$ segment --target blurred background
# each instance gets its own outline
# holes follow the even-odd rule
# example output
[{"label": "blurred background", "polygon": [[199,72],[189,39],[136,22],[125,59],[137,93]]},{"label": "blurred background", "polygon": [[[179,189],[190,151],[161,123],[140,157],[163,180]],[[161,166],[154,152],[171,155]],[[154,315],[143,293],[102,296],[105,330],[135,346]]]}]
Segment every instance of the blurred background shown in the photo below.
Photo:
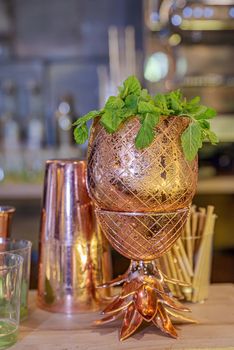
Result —
[{"label": "blurred background", "polygon": [[[234,282],[234,91],[234,0],[85,0],[0,0],[0,203],[16,206],[13,222],[12,237],[30,239],[33,243],[31,287],[36,287],[39,226],[44,163],[48,158],[85,158],[87,144],[81,147],[74,144],[72,133],[72,122],[90,110],[102,107],[106,98],[115,92],[116,87],[128,74],[135,74],[151,93],[179,88],[189,97],[200,95],[203,103],[216,108],[219,115],[212,124],[220,139],[219,145],[214,147],[207,144],[200,153],[200,175],[197,193],[193,203],[199,206],[214,205],[218,218],[216,226],[212,275],[212,282]],[[114,275],[122,273],[129,263],[113,251]]]}]

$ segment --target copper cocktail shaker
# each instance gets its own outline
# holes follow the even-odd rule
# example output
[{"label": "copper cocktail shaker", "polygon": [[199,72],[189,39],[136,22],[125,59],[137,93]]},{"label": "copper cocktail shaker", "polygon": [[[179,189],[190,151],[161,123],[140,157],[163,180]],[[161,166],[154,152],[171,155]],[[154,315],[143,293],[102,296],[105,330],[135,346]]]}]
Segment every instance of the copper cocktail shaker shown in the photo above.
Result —
[{"label": "copper cocktail shaker", "polygon": [[96,287],[100,284],[105,283],[110,277],[111,264],[108,244],[97,225],[93,205],[86,188],[86,162],[74,160],[48,160],[46,164],[44,184],[44,189],[43,204],[41,216],[40,239],[39,281],[38,288],[38,305],[44,309],[55,312],[74,313],[85,310],[99,309],[102,299],[100,292]]},{"label": "copper cocktail shaker", "polygon": [[11,221],[12,219],[13,213],[15,212],[15,208],[11,206],[0,206],[0,237],[2,238],[6,238],[10,236]]}]

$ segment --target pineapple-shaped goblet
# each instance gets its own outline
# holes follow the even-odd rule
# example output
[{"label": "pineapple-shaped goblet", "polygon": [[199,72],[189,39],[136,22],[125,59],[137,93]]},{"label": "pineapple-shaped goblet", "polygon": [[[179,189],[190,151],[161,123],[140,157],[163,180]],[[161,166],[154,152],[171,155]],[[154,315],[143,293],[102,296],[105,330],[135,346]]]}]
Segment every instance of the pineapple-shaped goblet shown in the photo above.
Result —
[{"label": "pineapple-shaped goblet", "polygon": [[96,206],[96,211],[99,222],[104,233],[114,248],[120,253],[132,261],[127,272],[104,286],[112,286],[123,283],[121,292],[103,311],[105,317],[97,322],[101,324],[109,322],[123,316],[123,322],[120,334],[120,340],[126,339],[140,326],[143,321],[152,322],[161,330],[173,337],[177,337],[177,333],[170,319],[170,315],[186,321],[193,321],[180,313],[189,310],[173,298],[166,284],[167,279],[157,267],[155,260],[164,254],[173,244],[180,235],[187,218],[189,208],[196,189],[197,177],[197,157],[192,161],[186,160],[182,150],[180,138],[189,123],[187,118],[170,116],[166,118],[161,117],[155,130],[156,136],[151,144],[146,149],[140,150],[135,147],[134,141],[140,126],[139,120],[133,117],[126,122],[113,134],[107,133],[101,124],[97,122],[93,125],[90,138],[88,154],[88,187],[92,198]]}]

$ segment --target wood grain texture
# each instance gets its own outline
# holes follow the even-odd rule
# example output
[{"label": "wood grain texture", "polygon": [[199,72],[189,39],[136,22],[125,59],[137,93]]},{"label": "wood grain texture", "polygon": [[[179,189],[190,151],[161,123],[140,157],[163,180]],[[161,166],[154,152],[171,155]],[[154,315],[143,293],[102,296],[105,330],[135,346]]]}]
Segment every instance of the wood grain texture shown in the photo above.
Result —
[{"label": "wood grain texture", "polygon": [[35,292],[30,292],[30,315],[27,321],[23,322],[20,329],[19,341],[10,349],[15,350],[107,350],[126,349],[130,350],[145,349],[149,350],[190,349],[234,349],[234,286],[230,284],[219,284],[211,286],[209,299],[203,304],[189,304],[193,312],[193,317],[199,320],[200,324],[196,325],[180,324],[176,325],[179,335],[179,339],[175,340],[163,335],[156,327],[152,325],[140,330],[129,339],[123,342],[119,342],[118,337],[118,330],[120,326],[119,320],[110,325],[96,326],[92,325],[92,322],[99,317],[98,313],[82,313],[78,315],[70,316],[50,313],[37,309],[35,303]]}]

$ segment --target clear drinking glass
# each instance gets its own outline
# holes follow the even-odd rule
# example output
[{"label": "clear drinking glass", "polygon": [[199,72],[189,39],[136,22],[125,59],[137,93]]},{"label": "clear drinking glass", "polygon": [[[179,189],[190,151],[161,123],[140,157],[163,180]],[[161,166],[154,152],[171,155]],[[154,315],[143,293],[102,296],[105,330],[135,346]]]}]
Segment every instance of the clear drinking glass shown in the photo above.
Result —
[{"label": "clear drinking glass", "polygon": [[0,252],[0,349],[4,349],[15,343],[17,339],[20,315],[20,297],[22,277],[23,259],[20,255],[4,252]]},{"label": "clear drinking glass", "polygon": [[27,318],[28,312],[28,295],[30,275],[31,255],[31,248],[32,244],[30,241],[24,240],[20,240],[8,239],[0,238],[0,252],[8,252],[13,253],[19,255],[23,258],[23,269],[22,273],[21,294],[20,319],[21,321]]}]

